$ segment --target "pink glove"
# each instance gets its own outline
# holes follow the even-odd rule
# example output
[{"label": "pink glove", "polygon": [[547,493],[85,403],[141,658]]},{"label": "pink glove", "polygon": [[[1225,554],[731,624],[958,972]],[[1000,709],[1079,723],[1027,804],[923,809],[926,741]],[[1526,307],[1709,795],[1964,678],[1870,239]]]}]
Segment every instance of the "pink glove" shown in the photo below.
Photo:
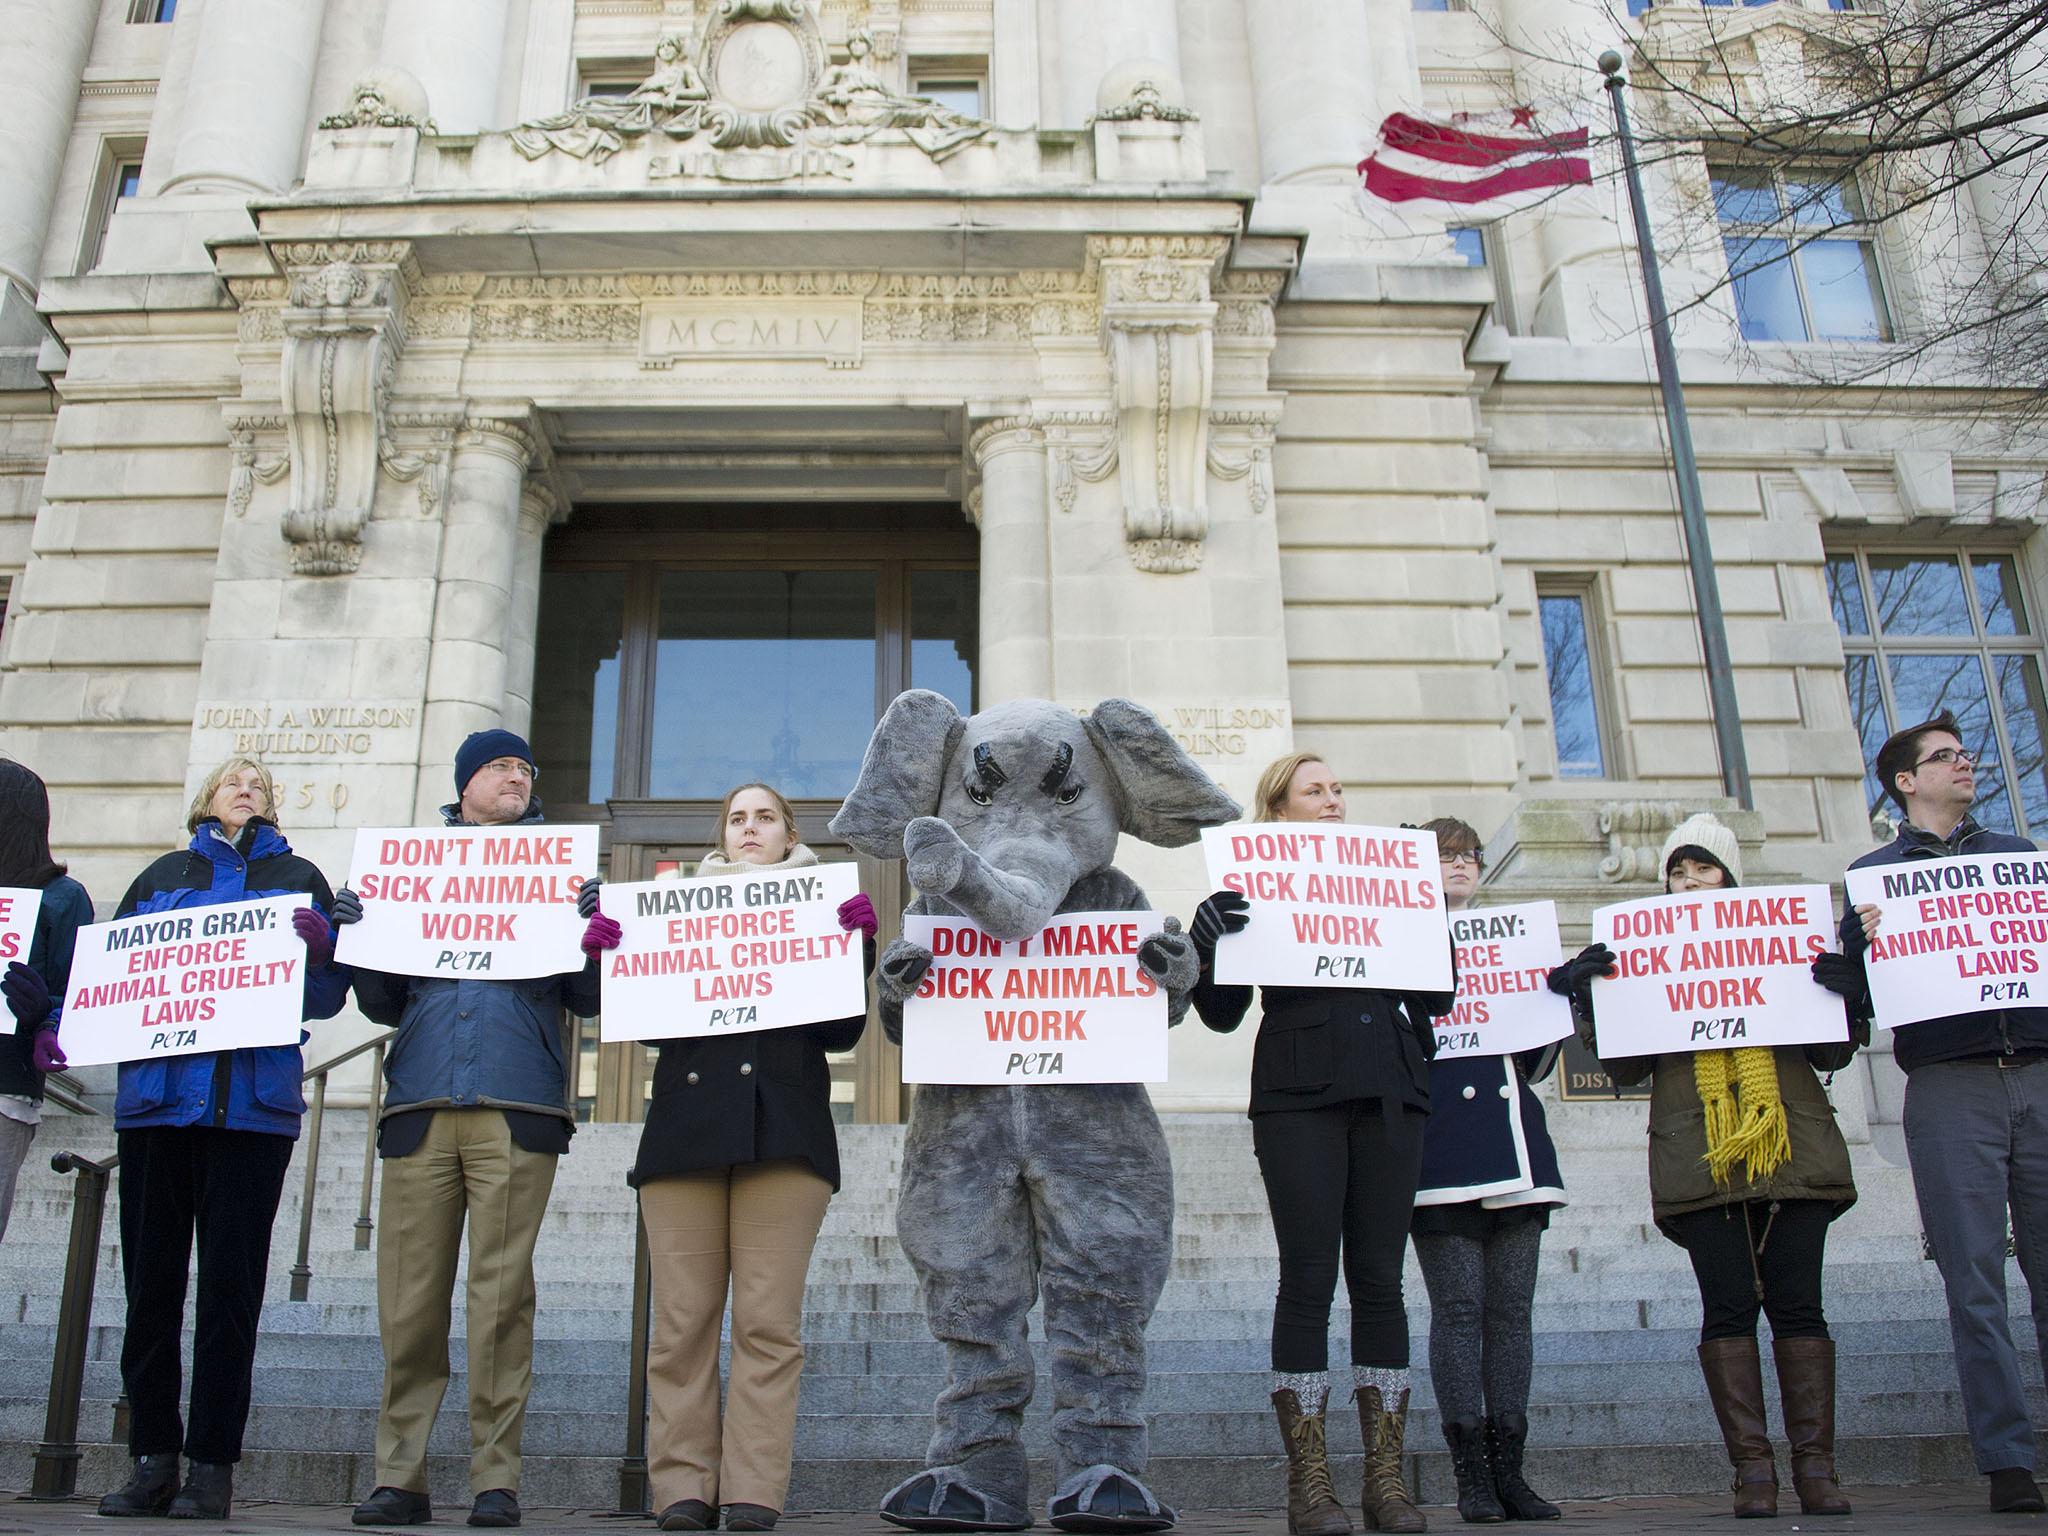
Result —
[{"label": "pink glove", "polygon": [[53,1028],[45,1028],[37,1032],[33,1044],[31,1061],[36,1070],[45,1073],[62,1070],[68,1066],[68,1059],[59,1044],[57,1030]]},{"label": "pink glove", "polygon": [[318,969],[328,966],[334,959],[335,929],[316,908],[309,906],[294,910],[292,921],[293,929],[306,945],[309,968]]},{"label": "pink glove", "polygon": [[858,893],[840,904],[836,914],[842,930],[850,932],[858,930],[867,938],[872,939],[876,934],[879,926],[876,912],[868,896],[864,893]]},{"label": "pink glove", "polygon": [[622,926],[614,919],[605,915],[601,911],[590,917],[581,941],[581,949],[594,959],[599,953],[617,948],[622,940],[623,932]]}]

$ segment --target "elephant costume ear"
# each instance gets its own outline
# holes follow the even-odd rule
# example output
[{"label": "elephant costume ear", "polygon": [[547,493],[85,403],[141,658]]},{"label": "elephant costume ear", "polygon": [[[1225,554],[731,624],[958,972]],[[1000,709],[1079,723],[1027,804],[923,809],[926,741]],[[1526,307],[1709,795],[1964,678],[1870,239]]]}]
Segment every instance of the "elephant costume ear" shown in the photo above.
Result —
[{"label": "elephant costume ear", "polygon": [[1228,824],[1242,818],[1241,808],[1174,740],[1152,712],[1123,698],[1101,701],[1083,722],[1089,737],[1117,779],[1123,831],[1146,842],[1165,847],[1179,847],[1196,841],[1203,827]]},{"label": "elephant costume ear", "polygon": [[965,723],[950,699],[930,690],[906,690],[892,701],[871,737],[856,785],[830,824],[830,830],[870,857],[893,860],[904,858],[903,835],[908,822],[938,811],[948,766],[965,731]]}]

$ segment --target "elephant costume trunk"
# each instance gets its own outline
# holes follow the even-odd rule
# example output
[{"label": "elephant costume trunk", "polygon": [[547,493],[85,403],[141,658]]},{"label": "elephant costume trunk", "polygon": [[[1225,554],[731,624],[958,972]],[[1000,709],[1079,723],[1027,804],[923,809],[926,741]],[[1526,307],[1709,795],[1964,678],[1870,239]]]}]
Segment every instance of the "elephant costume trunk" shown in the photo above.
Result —
[{"label": "elephant costume trunk", "polygon": [[1053,917],[1081,872],[1069,848],[1044,841],[1019,840],[982,849],[962,849],[957,877],[949,889],[931,889],[928,893],[956,907],[989,934],[1008,943],[1035,936]]}]

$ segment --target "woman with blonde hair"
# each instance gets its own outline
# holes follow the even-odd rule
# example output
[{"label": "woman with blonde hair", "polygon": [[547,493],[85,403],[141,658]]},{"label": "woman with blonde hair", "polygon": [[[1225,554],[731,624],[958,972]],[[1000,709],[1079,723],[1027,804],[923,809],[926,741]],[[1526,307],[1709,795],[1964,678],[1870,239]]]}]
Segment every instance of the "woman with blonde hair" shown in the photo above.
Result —
[{"label": "woman with blonde hair", "polygon": [[[868,1022],[864,1011],[846,1018],[796,1027],[661,1041],[648,1113],[630,1182],[638,1189],[652,1267],[654,1322],[649,1361],[649,1473],[661,1530],[766,1531],[776,1526],[787,1497],[802,1363],[801,1312],[809,1258],[840,1173],[826,1053],[853,1049]],[[749,782],[727,792],[719,817],[719,841],[695,870],[700,877],[813,867],[818,856],[802,843],[790,803],[769,785]],[[862,934],[865,967],[872,970],[877,917],[868,896],[857,893],[837,909],[842,929]],[[586,948],[615,948],[622,934],[588,895]],[[720,1421],[718,1355],[728,1285],[732,1296],[730,1380]]]},{"label": "woman with blonde hair", "polygon": [[[1402,1272],[1429,1108],[1427,1064],[1435,1045],[1429,1019],[1450,1010],[1453,993],[1403,994],[1372,989],[1267,987],[1253,1058],[1249,1115],[1280,1254],[1272,1338],[1273,1402],[1288,1458],[1287,1514],[1292,1536],[1343,1536],[1352,1526],[1331,1485],[1326,1448],[1329,1319],[1341,1260],[1351,1302],[1351,1384],[1366,1449],[1363,1514],[1370,1529],[1411,1532],[1426,1528],[1406,1489],[1401,1461],[1409,1395],[1409,1331],[1402,1290]],[[1320,754],[1300,750],[1269,765],[1256,788],[1256,820],[1339,824],[1346,818],[1343,785]],[[1198,906],[1190,930],[1202,966],[1192,1003],[1206,1026],[1222,1033],[1236,1029],[1250,1006],[1252,987],[1218,985],[1212,975],[1216,941],[1249,922],[1248,902],[1226,889]]]},{"label": "woman with blonde hair", "polygon": [[[304,1108],[302,1052],[297,1044],[128,1061],[119,1066],[115,1116],[119,1158],[121,1247],[128,1310],[120,1366],[130,1409],[129,1449],[136,1467],[129,1483],[100,1500],[101,1515],[227,1519],[250,1401],[255,1344],[273,1224]],[[320,870],[294,853],[276,823],[276,791],[268,770],[252,758],[233,756],[202,780],[186,818],[189,845],[155,860],[132,882],[114,914],[118,918],[293,894],[309,894],[314,905],[295,912],[293,927],[307,948],[302,1018],[329,1019],[346,1001],[350,973],[333,961],[332,893]],[[194,1235],[199,1253],[189,1422],[180,1420],[180,1336]],[[177,1471],[181,1450],[190,1462],[181,1487]]]},{"label": "woman with blonde hair", "polygon": [[[1687,1250],[1703,1304],[1699,1363],[1734,1472],[1734,1514],[1738,1517],[1775,1517],[1779,1488],[1768,1434],[1756,1328],[1760,1313],[1769,1316],[1795,1492],[1806,1515],[1844,1515],[1852,1509],[1837,1483],[1834,1460],[1835,1350],[1822,1308],[1822,1267],[1828,1226],[1857,1199],[1847,1148],[1819,1073],[1839,1071],[1868,1040],[1868,1023],[1854,1023],[1844,1044],[1741,1048],[1601,1061],[1618,1086],[1650,1080],[1649,1173],[1654,1221],[1663,1235]],[[1713,816],[1701,812],[1673,828],[1659,859],[1668,893],[1738,887],[1742,869],[1735,833]],[[1569,997],[1591,1047],[1593,977],[1613,974],[1614,954],[1598,942],[1550,974],[1550,989]]]}]

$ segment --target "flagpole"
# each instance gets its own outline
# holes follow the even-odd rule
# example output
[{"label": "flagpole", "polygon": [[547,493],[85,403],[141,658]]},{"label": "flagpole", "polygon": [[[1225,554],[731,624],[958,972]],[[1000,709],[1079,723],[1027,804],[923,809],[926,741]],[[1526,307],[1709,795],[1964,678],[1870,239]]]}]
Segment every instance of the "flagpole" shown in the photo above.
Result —
[{"label": "flagpole", "polygon": [[1684,528],[1724,791],[1746,809],[1754,808],[1725,624],[1710,544],[1691,432],[1634,142],[1624,100],[1623,57],[1610,49],[1597,59],[1612,100],[1636,232],[1659,386],[1671,440],[1673,470]]}]

